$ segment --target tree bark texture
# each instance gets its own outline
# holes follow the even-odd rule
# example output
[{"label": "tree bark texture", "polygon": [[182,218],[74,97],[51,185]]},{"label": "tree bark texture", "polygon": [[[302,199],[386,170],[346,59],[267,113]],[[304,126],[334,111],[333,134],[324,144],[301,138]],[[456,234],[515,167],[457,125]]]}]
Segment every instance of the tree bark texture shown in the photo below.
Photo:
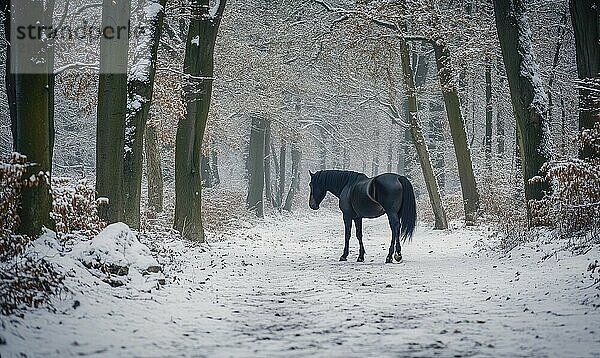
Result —
[{"label": "tree bark texture", "polygon": [[[579,130],[591,129],[596,123],[600,122],[600,40],[599,36],[600,28],[600,0],[570,0],[569,4],[575,36],[578,77],[583,82],[579,90]],[[600,157],[600,154],[591,146],[585,144],[580,148],[579,157],[582,159]]]},{"label": "tree bark texture", "polygon": [[250,157],[252,161],[250,164],[251,169],[249,173],[248,191],[247,200],[246,200],[249,210],[254,211],[259,218],[264,216],[263,192],[264,188],[264,182],[265,132],[266,120],[257,116],[253,116],[250,135]]},{"label": "tree bark texture", "polygon": [[[511,100],[517,127],[517,140],[522,166],[526,200],[541,199],[550,188],[549,183],[538,181],[530,181],[533,177],[538,176],[541,166],[550,159],[544,136],[544,128],[547,124],[547,98],[539,76],[539,70],[536,63],[531,43],[531,34],[523,0],[494,0],[496,24],[511,94]],[[528,216],[531,222],[532,214],[528,204]]]},{"label": "tree bark texture", "polygon": [[155,213],[159,213],[163,211],[163,179],[160,154],[158,146],[158,139],[156,127],[154,123],[148,123],[145,129],[145,138],[144,142],[146,155],[146,166],[148,190],[148,210]]},{"label": "tree bark texture", "polygon": [[[505,146],[505,129],[504,118],[501,114],[501,108],[500,100],[497,99],[497,106],[496,129],[496,134],[497,154],[500,158],[504,158]],[[503,88],[504,81],[504,77],[499,76],[499,88]]]},{"label": "tree bark texture", "polygon": [[[49,186],[51,173],[51,129],[49,112],[51,103],[48,84],[50,68],[46,57],[47,44],[43,41],[34,42],[31,38],[26,46],[22,41],[13,42],[11,50],[16,61],[11,75],[14,79],[14,108],[15,112],[14,145],[16,151],[26,156],[29,164],[25,174],[25,178],[38,177],[37,185],[23,187],[21,194],[21,206],[18,213],[20,220],[17,232],[21,234],[34,236],[41,233],[43,227],[53,228],[53,224],[49,214],[52,207],[52,199]],[[33,24],[46,24],[43,0],[29,0],[14,3],[12,15],[21,19],[26,18]],[[39,59],[34,63],[28,61],[32,58]],[[39,176],[40,172],[45,174],[45,178]],[[24,62],[28,62],[25,69]]]},{"label": "tree bark texture", "polygon": [[400,51],[402,66],[403,80],[408,100],[407,105],[409,124],[410,122],[410,133],[418,155],[433,211],[435,219],[435,229],[447,229],[448,225],[445,211],[442,202],[436,177],[430,160],[426,142],[424,138],[418,116],[418,106],[413,73],[410,62],[410,53],[408,45],[403,39],[400,39]]},{"label": "tree bark texture", "polygon": [[279,162],[280,160],[279,167],[278,187],[277,194],[277,207],[280,208],[282,207],[284,198],[283,197],[285,189],[286,175],[286,143],[282,140],[280,149]]},{"label": "tree bark texture", "polygon": [[219,26],[226,1],[222,0],[218,3],[214,18],[210,13],[209,0],[193,0],[191,4],[191,17],[186,42],[186,51],[184,61],[184,71],[185,77],[184,92],[186,107],[186,115],[178,123],[176,138],[175,171],[175,178],[176,198],[174,227],[181,232],[182,236],[186,239],[204,242],[204,232],[202,223],[201,198],[202,189],[201,185],[200,162],[203,138],[208,117],[212,91],[212,79],[214,71],[214,48]]},{"label": "tree bark texture", "polygon": [[5,81],[11,126],[11,131],[13,139],[13,150],[17,151],[16,146],[18,142],[14,139],[18,136],[16,132],[17,128],[16,95],[15,81],[16,81],[14,72],[12,70],[12,61],[11,30],[11,21],[12,17],[11,8],[11,0],[2,0],[0,4],[0,9],[3,13],[3,23],[6,41],[6,48]]},{"label": "tree bark texture", "polygon": [[210,151],[211,159],[211,167],[212,169],[211,174],[211,178],[213,186],[219,185],[220,183],[219,167],[217,151],[213,149],[213,150]]},{"label": "tree bark texture", "polygon": [[492,90],[492,84],[491,73],[492,71],[491,64],[488,62],[485,69],[486,91],[486,107],[485,138],[484,144],[485,146],[485,152],[486,166],[488,171],[492,170],[491,169],[491,164],[492,142],[492,125],[493,113]]},{"label": "tree bark texture", "polygon": [[467,141],[463,117],[461,111],[460,102],[456,85],[454,81],[454,75],[451,63],[450,51],[446,45],[440,39],[433,42],[436,61],[438,69],[438,74],[442,90],[450,129],[458,165],[459,177],[461,185],[465,215],[466,225],[473,224],[476,220],[479,208],[479,196],[476,184],[470,150]]},{"label": "tree bark texture", "polygon": [[291,151],[291,177],[292,175],[290,188],[287,194],[285,202],[283,209],[287,211],[292,211],[292,207],[294,202],[295,195],[300,189],[300,171],[301,155],[301,151],[294,145]]},{"label": "tree bark texture", "polygon": [[271,203],[274,208],[276,205],[275,199],[274,197],[272,188],[271,171],[271,123],[269,120],[265,120],[264,158],[264,165],[265,195],[267,202]]},{"label": "tree bark texture", "polygon": [[160,6],[161,10],[156,13],[146,13],[144,17],[144,24],[150,33],[149,38],[142,38],[136,50],[136,61],[135,70],[128,84],[128,99],[130,106],[126,119],[126,127],[123,164],[124,178],[123,190],[124,204],[124,222],[133,228],[140,228],[140,210],[144,133],[149,114],[152,98],[158,52],[163,23],[166,0],[149,0],[144,9],[154,11],[154,7],[149,4]]},{"label": "tree bark texture", "polygon": [[[124,213],[123,186],[123,167],[125,124],[127,109],[127,69],[128,47],[128,34],[121,33],[120,40],[115,36],[112,40],[102,36],[100,43],[100,69],[98,93],[97,119],[96,168],[96,191],[98,196],[108,198],[108,203],[100,206],[97,211],[100,217],[110,223],[123,220]],[[103,0],[102,23],[103,28],[111,28],[116,29],[129,21],[130,1],[123,1]]]}]

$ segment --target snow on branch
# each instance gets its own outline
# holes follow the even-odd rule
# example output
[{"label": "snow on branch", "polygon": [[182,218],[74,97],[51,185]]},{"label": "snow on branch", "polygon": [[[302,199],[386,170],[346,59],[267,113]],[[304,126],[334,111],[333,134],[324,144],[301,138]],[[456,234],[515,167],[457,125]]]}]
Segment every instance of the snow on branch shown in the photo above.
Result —
[{"label": "snow on branch", "polygon": [[227,0],[216,0],[214,4],[209,8],[209,18],[214,19],[220,17],[223,13],[226,1]]},{"label": "snow on branch", "polygon": [[88,69],[99,70],[99,62],[89,63],[75,62],[56,68],[53,74],[57,75],[69,70],[81,69],[86,68]]}]

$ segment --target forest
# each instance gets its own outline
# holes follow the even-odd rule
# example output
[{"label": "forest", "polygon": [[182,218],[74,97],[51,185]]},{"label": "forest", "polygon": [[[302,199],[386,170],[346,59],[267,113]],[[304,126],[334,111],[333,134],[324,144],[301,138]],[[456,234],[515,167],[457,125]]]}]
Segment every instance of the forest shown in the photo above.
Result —
[{"label": "forest", "polygon": [[525,356],[594,357],[600,352],[600,128],[600,0],[0,0],[0,309],[0,357],[130,356],[143,357],[208,356]]}]

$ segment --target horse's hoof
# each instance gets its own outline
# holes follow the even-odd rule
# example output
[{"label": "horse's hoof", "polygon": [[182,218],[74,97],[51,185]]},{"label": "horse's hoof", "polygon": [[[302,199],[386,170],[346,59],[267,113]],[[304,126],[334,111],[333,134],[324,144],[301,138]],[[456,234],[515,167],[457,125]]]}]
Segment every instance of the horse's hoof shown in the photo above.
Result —
[{"label": "horse's hoof", "polygon": [[394,259],[398,262],[402,261],[402,255],[399,253],[395,253],[394,255]]},{"label": "horse's hoof", "polygon": [[357,262],[364,262],[364,257],[358,257],[357,260]]},{"label": "horse's hoof", "polygon": [[340,261],[347,261],[347,257],[343,256],[341,256],[339,260]]},{"label": "horse's hoof", "polygon": [[384,262],[388,263],[392,263],[392,257],[386,257],[386,261]]}]

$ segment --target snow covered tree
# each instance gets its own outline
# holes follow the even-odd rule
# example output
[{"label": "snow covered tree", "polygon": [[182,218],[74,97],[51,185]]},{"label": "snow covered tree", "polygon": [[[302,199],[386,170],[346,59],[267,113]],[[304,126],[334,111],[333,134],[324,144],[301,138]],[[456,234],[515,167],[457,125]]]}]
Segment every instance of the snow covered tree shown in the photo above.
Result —
[{"label": "snow covered tree", "polygon": [[163,179],[160,155],[158,148],[158,138],[156,124],[151,121],[147,125],[145,130],[144,141],[146,163],[146,167],[148,187],[148,207],[151,213],[158,213],[163,211]]},{"label": "snow covered tree", "polygon": [[13,138],[16,136],[16,104],[15,81],[15,75],[11,69],[12,64],[11,55],[12,57],[11,50],[11,0],[0,0],[0,11],[2,14],[6,47],[5,79],[5,83],[11,126],[11,131]]},{"label": "snow covered tree", "polygon": [[[540,168],[548,161],[550,156],[546,142],[547,118],[547,97],[541,80],[540,73],[534,54],[531,39],[532,35],[526,11],[524,0],[494,0],[495,14],[497,30],[509,84],[513,110],[517,126],[518,147],[522,165],[526,200],[541,200],[550,187],[546,181],[532,181],[531,179],[539,175]],[[531,209],[528,204],[528,217],[532,223]]]},{"label": "snow covered tree", "polygon": [[144,133],[149,114],[156,70],[156,65],[164,15],[164,7],[167,0],[148,0],[143,9],[144,15],[142,21],[145,27],[145,31],[137,41],[135,52],[136,57],[129,80],[128,89],[128,110],[126,119],[124,157],[123,163],[124,167],[124,183],[123,187],[124,213],[124,220],[130,227],[139,228],[140,222],[140,203],[141,189]]},{"label": "snow covered tree", "polygon": [[450,51],[447,45],[440,39],[434,39],[433,44],[438,70],[438,74],[441,86],[451,133],[453,140],[462,192],[465,215],[465,220],[467,224],[473,224],[476,220],[479,208],[479,195],[474,174],[470,149],[467,140],[461,108],[460,100],[454,78],[454,73],[452,69]]},{"label": "snow covered tree", "polygon": [[[22,189],[19,214],[20,222],[17,232],[28,235],[38,235],[44,226],[52,228],[52,222],[49,215],[52,205],[51,195],[49,190],[51,165],[51,128],[50,118],[51,104],[49,90],[49,74],[52,70],[49,66],[47,50],[47,44],[42,37],[35,36],[24,40],[11,42],[11,50],[14,58],[21,59],[12,64],[11,70],[14,81],[14,100],[15,120],[13,133],[14,149],[21,154],[26,156],[29,164],[24,177],[29,179],[30,184]],[[26,0],[12,3],[12,16],[21,26],[25,20],[30,25],[43,26],[48,20],[43,0]]]},{"label": "snow covered tree", "polygon": [[174,227],[187,239],[204,242],[204,235],[201,205],[202,181],[200,163],[203,138],[208,117],[211,99],[214,67],[214,48],[222,15],[226,4],[226,0],[221,0],[211,7],[208,0],[192,0],[190,5],[191,15],[187,37],[184,64],[184,99],[186,107],[185,117],[180,119],[177,127],[175,165],[175,185],[176,195]]},{"label": "snow covered tree", "polygon": [[418,105],[415,88],[413,71],[410,62],[410,52],[408,44],[402,37],[399,41],[399,49],[401,58],[402,74],[408,102],[407,114],[410,131],[414,145],[416,149],[428,192],[431,204],[433,209],[435,220],[434,228],[442,230],[448,228],[446,213],[441,198],[438,183],[431,162],[426,142],[422,133],[422,127],[419,121],[418,110]]},{"label": "snow covered tree", "polygon": [[110,223],[123,220],[124,216],[124,203],[123,199],[125,126],[127,111],[127,67],[129,36],[128,28],[131,4],[129,0],[104,0],[102,10],[102,21],[103,35],[100,40],[100,70],[98,90],[96,149],[96,189],[98,196],[108,198],[108,202],[99,207],[99,216]]},{"label": "snow covered tree", "polygon": [[264,197],[263,192],[264,188],[265,154],[265,133],[267,126],[267,120],[257,115],[253,115],[250,133],[248,160],[248,192],[246,202],[248,209],[256,213],[258,217],[264,217]]},{"label": "snow covered tree", "polygon": [[[600,122],[600,8],[600,1],[596,0],[569,0],[571,16],[575,35],[576,48],[577,68],[580,81],[579,88],[579,130],[592,129],[596,123]],[[600,153],[595,152],[594,148],[588,145],[584,145],[580,147],[579,156],[581,159],[597,157]]]}]

